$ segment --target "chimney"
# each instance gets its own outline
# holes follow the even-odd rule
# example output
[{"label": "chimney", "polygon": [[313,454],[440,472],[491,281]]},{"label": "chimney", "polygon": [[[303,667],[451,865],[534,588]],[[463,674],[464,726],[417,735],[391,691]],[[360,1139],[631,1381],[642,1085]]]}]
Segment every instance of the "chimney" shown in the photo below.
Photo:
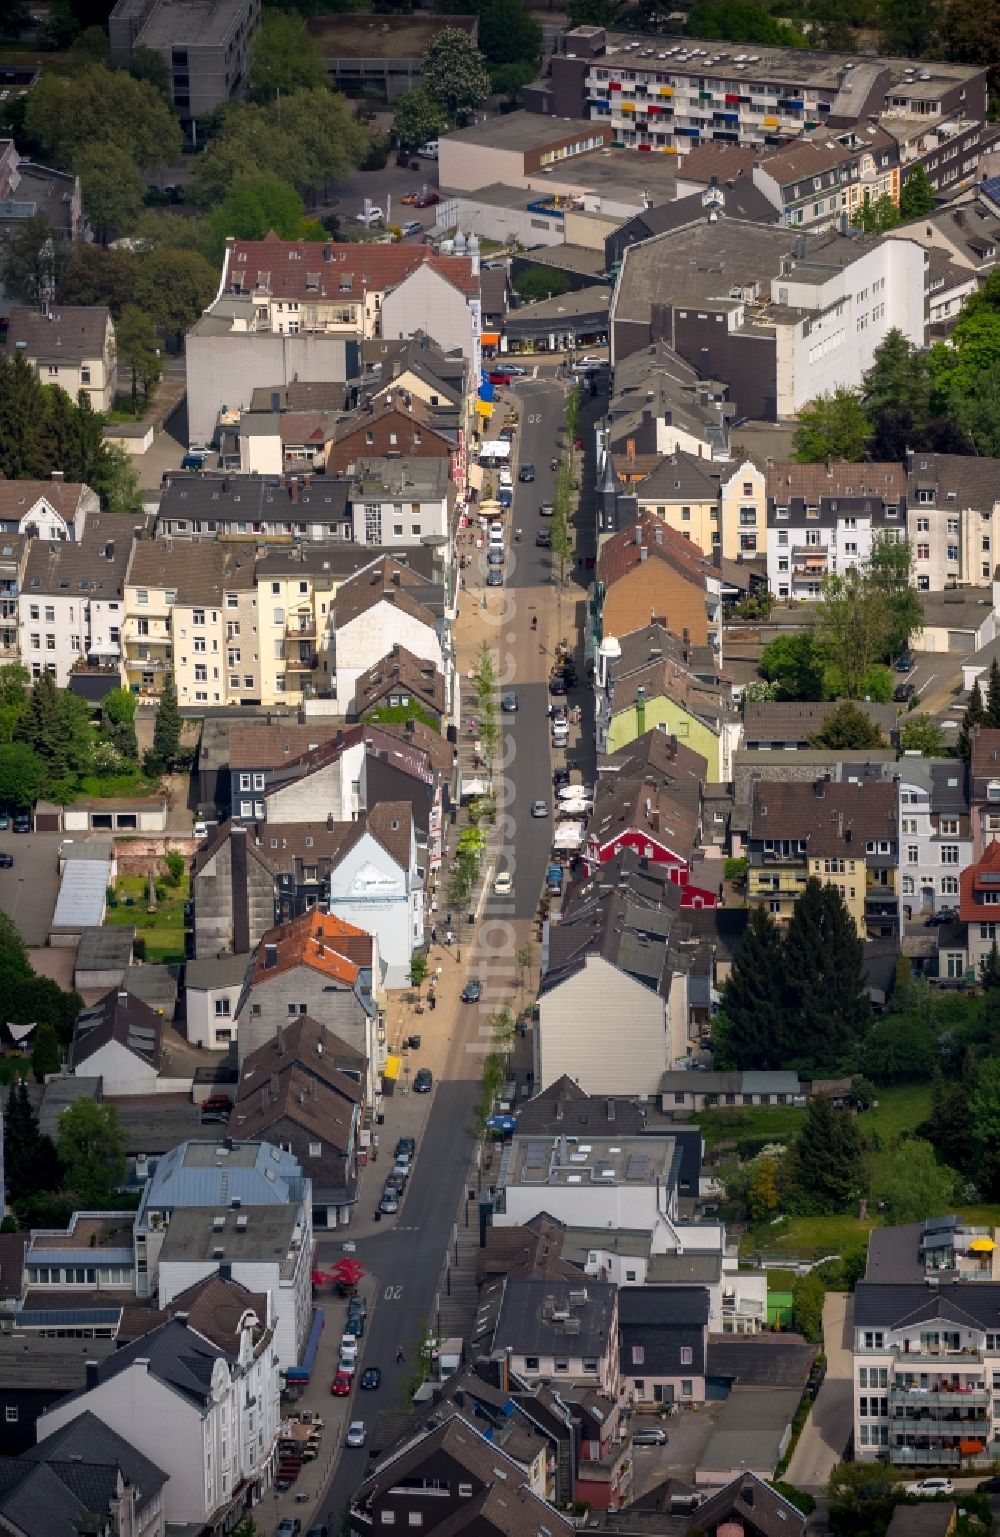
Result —
[{"label": "chimney", "polygon": [[636,718],[637,736],[641,737],[645,734],[646,724],[646,703],[644,687],[638,686],[636,692]]},{"label": "chimney", "polygon": [[293,504],[297,504],[299,499],[299,490],[297,480],[293,477],[289,483],[289,493],[290,499]]},{"label": "chimney", "polygon": [[65,478],[64,471],[61,469],[53,469],[51,472],[51,482],[62,483]]}]

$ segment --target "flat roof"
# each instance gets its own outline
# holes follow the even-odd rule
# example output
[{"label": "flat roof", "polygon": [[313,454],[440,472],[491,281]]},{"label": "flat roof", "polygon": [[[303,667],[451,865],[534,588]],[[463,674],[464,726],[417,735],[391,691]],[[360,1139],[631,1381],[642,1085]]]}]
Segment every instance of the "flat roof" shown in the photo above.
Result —
[{"label": "flat roof", "polygon": [[119,966],[124,970],[132,960],[132,950],[136,931],[134,925],[88,927],[82,931],[74,968],[77,972]]},{"label": "flat roof", "polygon": [[160,1263],[212,1259],[231,1261],[248,1260],[284,1266],[298,1223],[299,1207],[295,1204],[260,1207],[243,1206],[239,1209],[189,1208],[176,1210],[172,1213],[160,1255]]},{"label": "flat roof", "polygon": [[6,1384],[15,1384],[19,1390],[32,1389],[72,1392],[85,1386],[86,1380],[86,1366],[88,1361],[104,1359],[116,1349],[116,1340],[101,1337],[78,1339],[39,1336],[33,1333],[0,1335],[0,1371]]},{"label": "flat roof", "polygon": [[437,16],[417,13],[397,16],[356,13],[313,17],[307,20],[306,28],[328,58],[375,58],[420,60],[429,42],[444,28],[457,28],[471,35],[478,31],[478,17],[474,15]]},{"label": "flat roof", "polygon": [[80,860],[69,859],[66,863],[52,921],[51,928],[97,928],[102,924],[105,914],[108,887],[111,881],[111,863],[106,861]]},{"label": "flat roof", "polygon": [[543,148],[576,136],[590,139],[601,126],[590,119],[566,118],[520,110],[498,116],[484,117],[480,122],[446,135],[448,143],[474,144],[502,150]]},{"label": "flat roof", "polygon": [[637,208],[643,208],[650,198],[654,205],[671,201],[675,195],[677,174],[671,157],[638,154],[632,149],[601,149],[561,160],[556,165],[542,173],[532,182],[536,191],[566,183],[621,200],[623,191],[638,199]]},{"label": "flat roof", "polygon": [[735,1387],[725,1401],[714,1431],[698,1462],[699,1469],[707,1471],[738,1470],[772,1470],[779,1459],[786,1430],[790,1427],[802,1397],[800,1388]]},{"label": "flat roof", "polygon": [[504,1157],[505,1183],[562,1186],[649,1186],[668,1180],[675,1155],[674,1137],[653,1138],[530,1136],[515,1135]]},{"label": "flat roof", "polygon": [[239,21],[243,8],[242,0],[171,0],[169,7],[155,7],[136,39],[136,46],[153,47],[211,46],[224,42]]}]

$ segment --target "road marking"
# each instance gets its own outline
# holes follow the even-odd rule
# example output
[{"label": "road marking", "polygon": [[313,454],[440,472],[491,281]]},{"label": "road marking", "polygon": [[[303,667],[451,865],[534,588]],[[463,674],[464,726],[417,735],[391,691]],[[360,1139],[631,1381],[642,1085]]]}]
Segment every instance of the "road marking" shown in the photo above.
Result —
[{"label": "road marking", "polygon": [[403,1288],[401,1284],[395,1285],[390,1285],[385,1286],[384,1293],[384,1300],[389,1301],[394,1301],[402,1299]]}]

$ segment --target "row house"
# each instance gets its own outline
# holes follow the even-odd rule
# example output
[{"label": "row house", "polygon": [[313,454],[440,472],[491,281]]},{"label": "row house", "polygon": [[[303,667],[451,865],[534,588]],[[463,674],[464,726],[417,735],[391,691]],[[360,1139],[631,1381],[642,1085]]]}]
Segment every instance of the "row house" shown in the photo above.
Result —
[{"label": "row house", "polygon": [[4,662],[20,660],[20,643],[18,623],[18,599],[30,545],[29,539],[23,534],[0,532],[0,658]]},{"label": "row house", "polygon": [[740,562],[755,561],[766,556],[768,548],[768,497],[766,469],[747,457],[732,469],[723,473],[720,480],[719,521],[721,536],[721,551],[723,559]]},{"label": "row house", "polygon": [[947,968],[950,974],[967,975],[978,980],[983,965],[989,958],[994,945],[1000,944],[1000,842],[995,838],[987,844],[978,858],[960,872],[958,914],[960,923],[965,927],[966,945],[964,957],[947,956]]},{"label": "row house", "polygon": [[813,783],[781,781],[755,783],[751,796],[747,840],[749,906],[764,905],[781,924],[790,919],[797,899],[811,876],[836,888],[842,897],[861,938],[899,937],[899,828],[896,784],[892,782],[842,783],[820,778]]},{"label": "row house", "polygon": [[114,408],[118,382],[114,324],[107,306],[52,306],[47,302],[43,308],[12,306],[9,312],[5,348],[8,358],[18,357],[26,360],[42,384],[60,387],[75,403],[80,394],[86,395],[94,412],[105,413]]},{"label": "row house", "polygon": [[444,457],[407,458],[363,456],[354,463],[349,492],[352,517],[352,536],[355,543],[394,550],[411,546],[432,539],[442,548],[445,565],[450,566],[449,465]]},{"label": "row house", "polygon": [[287,1025],[301,1015],[319,1018],[366,1062],[365,1101],[375,1105],[378,1075],[386,1060],[384,1028],[377,1001],[381,994],[381,969],[377,938],[336,916],[312,909],[301,917],[267,931],[249,963],[236,1015],[238,1053],[240,1063],[273,1038],[280,1026]]},{"label": "row house", "polygon": [[553,112],[563,117],[586,118],[613,131],[612,144],[684,157],[701,145],[721,143],[775,147],[819,128],[841,130],[880,114],[942,123],[954,117],[986,121],[986,73],[983,69],[896,58],[869,58],[860,63],[855,56],[768,46],[755,52],[724,41],[698,45],[686,37],[658,36],[653,47],[648,37],[617,34],[608,39],[602,27],[573,28],[565,35],[563,51],[553,57],[549,82],[529,88],[524,102],[531,110]]},{"label": "row house", "polygon": [[422,576],[408,564],[389,556],[382,556],[339,587],[329,613],[323,646],[329,657],[331,692],[346,715],[355,710],[355,683],[374,661],[399,644],[424,661],[432,663],[445,679],[445,698],[450,701],[454,690],[454,661],[449,600],[443,586]]},{"label": "row house", "polygon": [[72,671],[86,662],[113,671],[117,686],[122,658],[122,635],[125,619],[125,578],[131,554],[132,529],[124,530],[120,517],[98,514],[91,516],[79,541],[31,539],[20,583],[17,611],[20,659],[35,678],[48,671],[62,689],[68,685]]},{"label": "row house", "polygon": [[613,389],[608,408],[605,447],[628,467],[680,451],[709,461],[726,458],[730,417],[736,413],[717,393],[711,381],[701,381],[696,369],[660,339],[622,362],[614,371]]},{"label": "row house", "polygon": [[899,463],[857,464],[835,462],[821,465],[776,464],[766,469],[767,509],[767,564],[769,589],[780,599],[819,599],[826,576],[843,575],[852,568],[862,568],[870,558],[874,539],[883,532],[903,540],[907,531],[907,479],[904,467]]},{"label": "row house", "polygon": [[441,459],[448,465],[450,478],[457,479],[458,433],[442,429],[434,407],[411,390],[390,380],[379,398],[369,394],[365,408],[336,424],[326,468],[334,473],[352,475],[361,459],[404,458],[411,460]]},{"label": "row house", "polygon": [[1000,730],[980,726],[973,733],[969,772],[969,792],[971,808],[971,829],[974,858],[979,859],[993,840],[1000,836]]},{"label": "row house", "polygon": [[20,534],[29,539],[36,538],[52,543],[62,540],[82,540],[88,516],[100,511],[99,497],[87,484],[66,482],[61,471],[53,471],[50,480],[13,480],[0,482],[0,532],[9,535]]},{"label": "row house", "polygon": [[597,566],[597,600],[602,634],[617,636],[630,633],[637,625],[658,622],[693,647],[710,643],[721,653],[721,597],[718,577],[699,547],[648,511],[637,518],[635,525],[613,534],[602,547]]},{"label": "row house", "polygon": [[275,1364],[270,1321],[248,1308],[238,1330],[238,1343],[232,1354],[189,1325],[188,1316],[180,1314],[94,1365],[85,1387],[49,1409],[37,1422],[40,1441],[57,1434],[83,1414],[90,1414],[121,1436],[166,1474],[162,1495],[162,1513],[169,1526],[220,1528],[258,1501],[270,1487],[272,1465],[280,1425],[278,1372]]},{"label": "row house", "polygon": [[[125,585],[125,623],[122,637],[124,681],[134,693],[161,694],[167,672],[172,670],[180,706],[219,705],[232,700],[227,671],[228,625],[243,614],[249,630],[256,607],[253,553],[215,545],[203,546],[164,539],[138,538],[133,548]],[[250,698],[260,698],[259,669],[248,657],[241,659],[243,671],[239,675]]]},{"label": "row house", "polygon": [[900,187],[899,148],[894,137],[881,126],[869,123],[834,135],[821,130],[807,134],[754,165],[752,172],[754,184],[768,196],[789,227],[821,229],[837,222],[857,223],[866,201],[873,205],[884,196],[898,206]]},{"label": "row house", "polygon": [[640,521],[652,516],[661,520],[683,538],[692,542],[704,556],[711,557],[721,543],[719,524],[719,488],[720,472],[710,461],[681,450],[676,450],[661,460],[653,471],[633,486]]},{"label": "row house", "polygon": [[907,458],[908,489],[907,532],[914,554],[914,582],[920,591],[939,591],[956,586],[977,586],[989,584],[1000,558],[1000,459],[909,452]]},{"label": "row house", "polygon": [[905,753],[898,764],[899,804],[900,895],[905,916],[956,907],[959,895],[959,873],[973,860],[973,840],[966,766],[960,759],[929,759]]}]

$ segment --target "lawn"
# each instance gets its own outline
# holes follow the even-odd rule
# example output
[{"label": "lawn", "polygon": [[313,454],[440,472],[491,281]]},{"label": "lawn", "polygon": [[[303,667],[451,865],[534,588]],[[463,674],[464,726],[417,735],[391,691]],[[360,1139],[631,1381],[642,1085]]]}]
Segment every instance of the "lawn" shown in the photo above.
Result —
[{"label": "lawn", "polygon": [[141,774],[125,775],[102,777],[92,775],[84,776],[79,783],[79,795],[93,798],[128,798],[152,797],[161,792],[161,786],[157,781],[148,779]]},{"label": "lawn", "polygon": [[877,1131],[886,1147],[903,1131],[913,1131],[930,1116],[931,1085],[927,1083],[897,1085],[877,1091],[878,1108],[862,1113],[858,1116],[858,1125],[861,1132]]},{"label": "lawn", "polygon": [[829,1255],[836,1255],[849,1248],[865,1243],[872,1227],[879,1225],[874,1217],[863,1219],[850,1215],[786,1217],[774,1223],[766,1223],[747,1230],[740,1243],[741,1257],[750,1259],[759,1252],[769,1257],[786,1257],[789,1263],[814,1261]]},{"label": "lawn", "polygon": [[[738,1149],[749,1144],[759,1145],[766,1141],[789,1143],[797,1135],[804,1118],[804,1110],[788,1106],[753,1106],[712,1109],[693,1117],[702,1129],[707,1151],[722,1141],[733,1141]],[[877,1131],[886,1147],[902,1130],[912,1131],[929,1116],[931,1087],[929,1083],[896,1085],[878,1090],[878,1108],[859,1114],[858,1125],[862,1132]]]},{"label": "lawn", "polygon": [[151,963],[168,963],[184,961],[185,956],[184,907],[189,895],[189,879],[186,871],[177,887],[166,885],[166,899],[157,901],[156,913],[147,913],[147,881],[143,876],[121,876],[116,883],[117,906],[108,906],[106,921],[109,925],[136,925],[136,939],[144,943],[146,960]]}]

